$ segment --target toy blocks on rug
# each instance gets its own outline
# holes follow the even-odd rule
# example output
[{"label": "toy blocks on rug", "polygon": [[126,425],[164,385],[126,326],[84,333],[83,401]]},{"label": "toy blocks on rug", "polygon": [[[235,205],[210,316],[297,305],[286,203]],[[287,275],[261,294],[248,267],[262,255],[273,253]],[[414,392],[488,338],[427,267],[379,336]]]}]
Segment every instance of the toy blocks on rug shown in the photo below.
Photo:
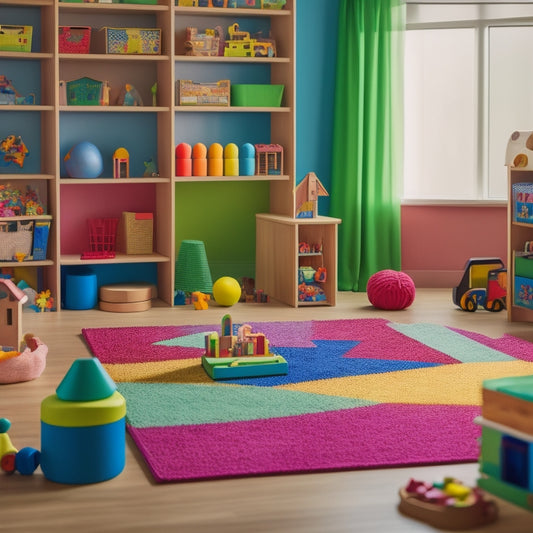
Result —
[{"label": "toy blocks on rug", "polygon": [[253,333],[250,324],[244,324],[238,328],[237,335],[233,335],[233,327],[230,315],[223,316],[220,336],[217,332],[210,332],[205,335],[205,343],[206,351],[202,359],[202,365],[207,374],[214,380],[221,379],[278,375],[288,374],[288,362],[281,356],[273,354],[269,351],[269,341],[263,333]]},{"label": "toy blocks on rug", "polygon": [[533,511],[533,376],[525,376],[487,380],[483,382],[482,399],[483,399],[482,416],[475,420],[482,426],[480,469],[482,476],[478,481],[478,485],[485,490],[526,509]]}]

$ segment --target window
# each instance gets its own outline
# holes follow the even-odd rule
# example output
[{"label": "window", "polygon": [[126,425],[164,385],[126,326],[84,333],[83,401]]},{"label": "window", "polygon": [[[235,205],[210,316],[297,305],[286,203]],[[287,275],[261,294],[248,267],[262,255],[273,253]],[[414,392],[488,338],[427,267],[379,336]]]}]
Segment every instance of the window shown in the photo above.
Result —
[{"label": "window", "polygon": [[504,165],[505,149],[511,133],[516,130],[533,130],[533,70],[530,66],[529,50],[533,49],[533,5],[503,3],[486,5],[436,5],[408,4],[407,9],[407,29],[405,43],[404,94],[405,145],[403,199],[424,202],[450,202],[505,201],[507,194],[507,173]]}]

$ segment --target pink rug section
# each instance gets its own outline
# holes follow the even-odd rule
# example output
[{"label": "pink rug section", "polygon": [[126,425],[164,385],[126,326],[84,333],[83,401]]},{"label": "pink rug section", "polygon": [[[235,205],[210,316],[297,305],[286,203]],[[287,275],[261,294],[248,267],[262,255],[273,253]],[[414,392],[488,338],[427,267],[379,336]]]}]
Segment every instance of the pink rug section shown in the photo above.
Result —
[{"label": "pink rug section", "polygon": [[416,353],[416,360],[445,364],[457,364],[458,360],[406,336],[390,327],[387,319],[362,319],[354,320],[346,319],[344,320],[319,321],[313,322],[312,338],[323,340],[359,340],[361,345],[344,354],[345,358],[354,357],[364,359],[403,360],[411,361]]},{"label": "pink rug section", "polygon": [[216,330],[219,326],[204,326],[159,326],[82,329],[83,336],[87,342],[92,353],[104,364],[119,364],[151,362],[201,357],[203,350],[197,348],[154,345],[155,343],[172,339],[178,337]]},{"label": "pink rug section", "polygon": [[455,331],[475,341],[488,347],[499,351],[520,360],[533,362],[533,351],[531,342],[506,334],[498,338],[491,338],[474,332],[453,328],[449,328],[453,331]]},{"label": "pink rug section", "polygon": [[[368,407],[290,417],[229,423],[145,428],[128,427],[128,431],[143,454],[156,481],[164,482],[295,473],[336,471],[384,467],[474,462],[478,460],[480,428],[471,422],[480,412],[479,407],[435,406],[382,404]],[[360,434],[352,428],[361,428]],[[405,427],[411,428],[406,435]]]}]

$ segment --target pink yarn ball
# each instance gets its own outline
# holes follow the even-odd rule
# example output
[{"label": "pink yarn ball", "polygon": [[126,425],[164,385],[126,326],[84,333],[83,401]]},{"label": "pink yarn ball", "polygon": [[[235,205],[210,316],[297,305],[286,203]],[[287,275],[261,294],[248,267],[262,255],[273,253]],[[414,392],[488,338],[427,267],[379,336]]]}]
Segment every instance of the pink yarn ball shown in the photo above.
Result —
[{"label": "pink yarn ball", "polygon": [[367,286],[367,295],[371,304],[377,308],[388,310],[398,310],[405,309],[413,303],[415,296],[415,286],[413,281],[410,276],[401,271],[387,270],[382,270],[372,275],[368,281]]}]

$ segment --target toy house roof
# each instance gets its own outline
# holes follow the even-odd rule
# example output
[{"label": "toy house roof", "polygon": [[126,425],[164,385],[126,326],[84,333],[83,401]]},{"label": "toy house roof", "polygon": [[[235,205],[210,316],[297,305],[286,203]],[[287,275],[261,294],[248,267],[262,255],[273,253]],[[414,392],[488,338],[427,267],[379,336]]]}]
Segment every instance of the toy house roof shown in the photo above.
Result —
[{"label": "toy house roof", "polygon": [[255,146],[256,152],[281,152],[282,150],[282,146],[278,144],[256,144]]},{"label": "toy house roof", "polygon": [[0,278],[0,289],[3,287],[18,301],[23,304],[28,300],[28,296],[11,281],[10,279]]},{"label": "toy house roof", "polygon": [[304,178],[296,187],[297,191],[304,188],[308,191],[310,186],[316,186],[316,196],[329,196],[327,191],[314,172],[309,172]]}]

